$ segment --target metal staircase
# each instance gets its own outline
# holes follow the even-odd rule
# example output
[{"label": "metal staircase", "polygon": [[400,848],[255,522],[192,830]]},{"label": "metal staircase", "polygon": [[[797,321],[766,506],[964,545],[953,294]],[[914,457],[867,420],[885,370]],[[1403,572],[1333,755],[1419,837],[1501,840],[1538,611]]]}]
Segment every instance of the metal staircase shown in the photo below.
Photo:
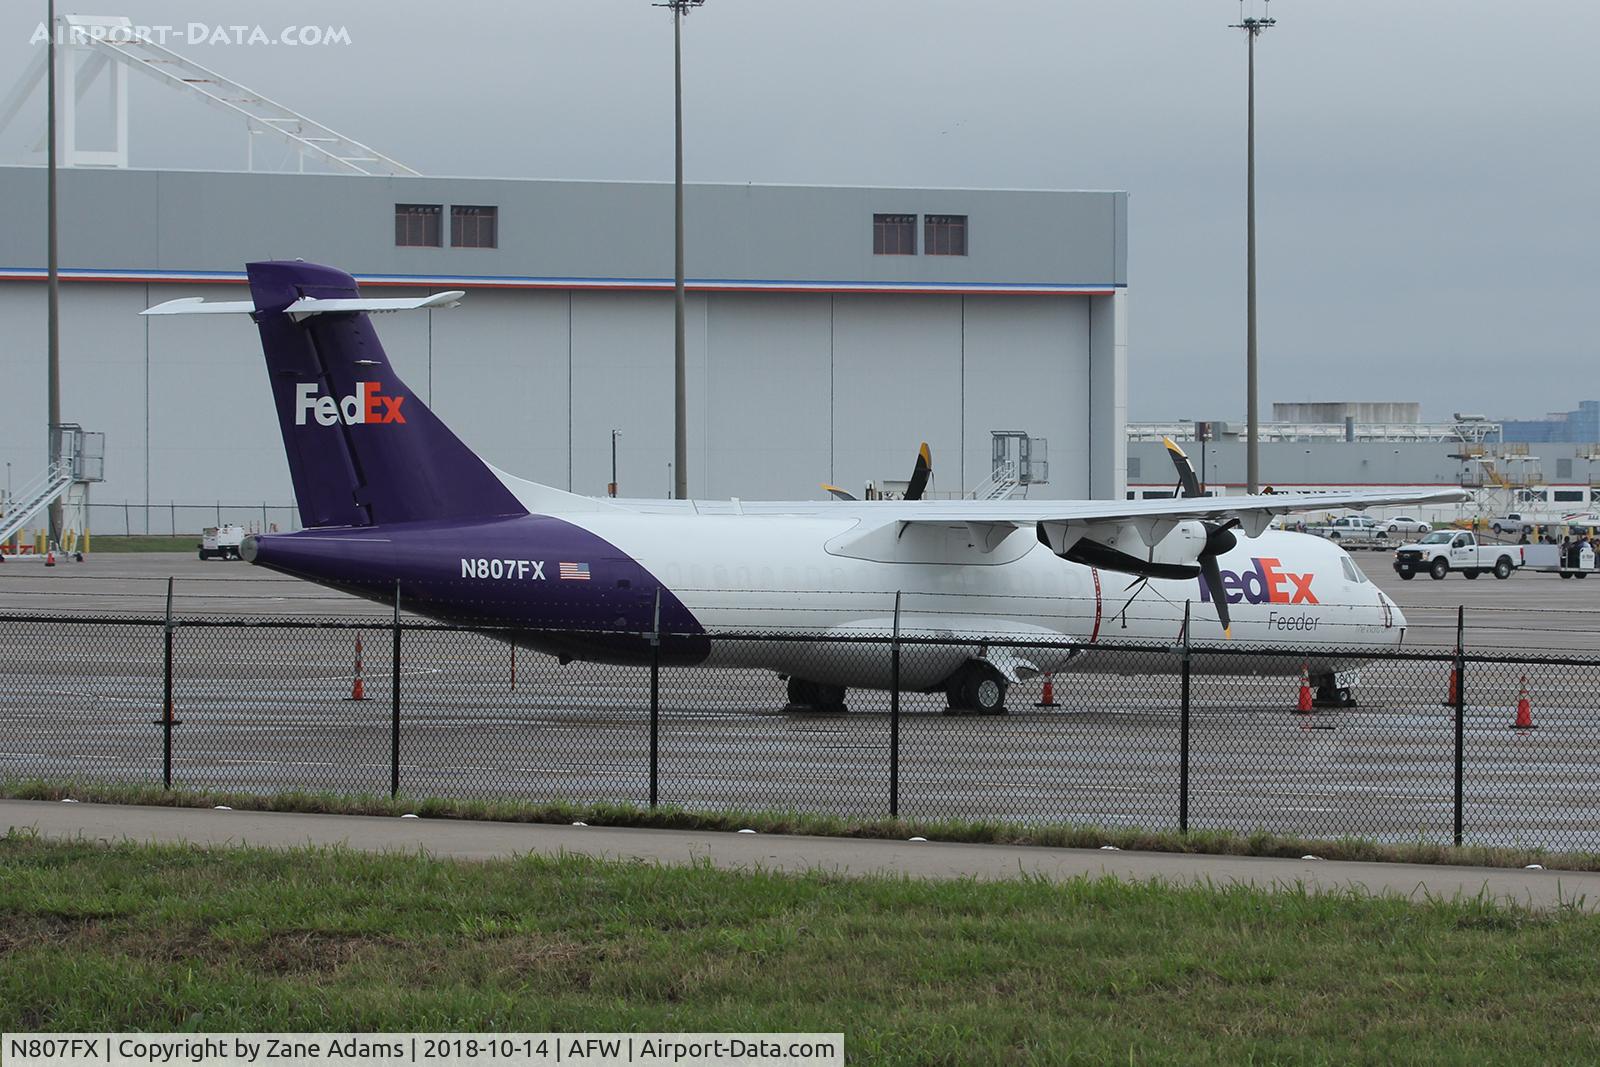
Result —
[{"label": "metal staircase", "polygon": [[1013,494],[1020,485],[1016,463],[1008,460],[995,466],[989,479],[982,483],[972,491],[971,499],[993,502],[1005,500]]},{"label": "metal staircase", "polygon": [[70,461],[63,461],[47,470],[27,485],[0,510],[0,542],[6,542],[23,529],[34,516],[64,495],[75,481]]}]

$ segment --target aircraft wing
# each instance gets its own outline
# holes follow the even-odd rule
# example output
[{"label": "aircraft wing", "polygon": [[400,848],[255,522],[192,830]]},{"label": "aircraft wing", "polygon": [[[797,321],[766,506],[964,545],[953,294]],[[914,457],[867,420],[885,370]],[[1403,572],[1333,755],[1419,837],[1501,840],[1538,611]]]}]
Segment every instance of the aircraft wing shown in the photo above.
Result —
[{"label": "aircraft wing", "polygon": [[851,515],[904,524],[955,526],[984,525],[1023,527],[1038,524],[1098,525],[1119,524],[1159,526],[1190,520],[1235,520],[1252,537],[1264,530],[1275,517],[1306,511],[1363,510],[1370,507],[1459,502],[1469,495],[1457,487],[1400,491],[1357,491],[1311,494],[1277,494],[1142,500],[1053,500],[832,502],[799,504],[740,501],[740,513]]}]

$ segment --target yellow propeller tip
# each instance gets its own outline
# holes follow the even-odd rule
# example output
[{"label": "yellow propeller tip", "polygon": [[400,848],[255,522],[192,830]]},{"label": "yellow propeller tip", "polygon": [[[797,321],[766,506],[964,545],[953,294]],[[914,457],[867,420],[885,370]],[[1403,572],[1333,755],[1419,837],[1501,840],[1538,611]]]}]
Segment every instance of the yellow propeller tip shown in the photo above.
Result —
[{"label": "yellow propeller tip", "polygon": [[1224,636],[1226,640],[1231,640],[1231,627],[1224,627]]}]

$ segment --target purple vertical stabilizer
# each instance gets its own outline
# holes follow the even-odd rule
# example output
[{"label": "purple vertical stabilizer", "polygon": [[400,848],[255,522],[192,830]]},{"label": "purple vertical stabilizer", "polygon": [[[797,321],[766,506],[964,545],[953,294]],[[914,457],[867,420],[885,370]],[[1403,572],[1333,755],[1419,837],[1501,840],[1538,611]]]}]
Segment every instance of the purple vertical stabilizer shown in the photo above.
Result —
[{"label": "purple vertical stabilizer", "polygon": [[410,391],[393,370],[365,311],[317,314],[299,319],[283,310],[300,298],[348,299],[360,296],[351,276],[329,267],[296,261],[247,263],[249,284],[302,522],[306,527],[368,526],[408,521],[478,519],[527,514],[525,509],[487,466]]}]

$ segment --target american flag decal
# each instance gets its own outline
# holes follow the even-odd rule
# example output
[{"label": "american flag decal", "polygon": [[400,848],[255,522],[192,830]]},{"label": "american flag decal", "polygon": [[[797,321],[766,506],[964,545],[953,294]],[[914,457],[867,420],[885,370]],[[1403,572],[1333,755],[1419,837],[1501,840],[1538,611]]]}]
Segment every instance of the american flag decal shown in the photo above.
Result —
[{"label": "american flag decal", "polygon": [[559,579],[564,580],[578,580],[585,581],[590,580],[590,569],[588,563],[559,562]]}]

